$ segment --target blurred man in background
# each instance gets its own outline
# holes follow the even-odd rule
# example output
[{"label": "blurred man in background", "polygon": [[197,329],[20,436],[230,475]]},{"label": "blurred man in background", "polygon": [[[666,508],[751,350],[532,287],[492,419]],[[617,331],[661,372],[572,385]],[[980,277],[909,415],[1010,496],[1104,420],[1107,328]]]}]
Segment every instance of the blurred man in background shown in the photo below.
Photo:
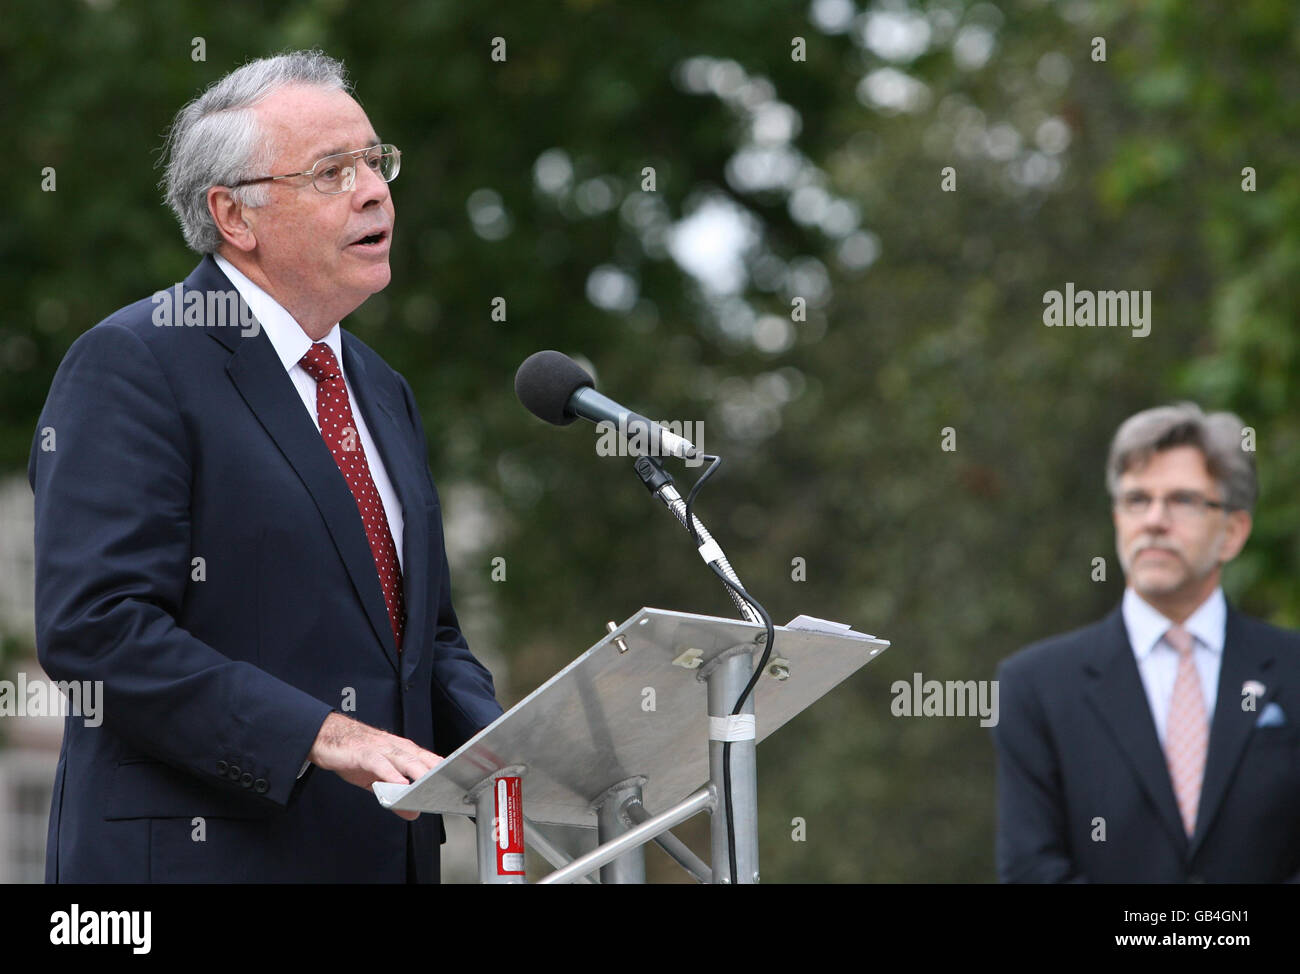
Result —
[{"label": "blurred man in background", "polygon": [[1146,410],[1123,422],[1112,442],[1107,468],[1119,559],[1127,584],[1121,605],[1094,625],[1034,644],[1001,663],[1001,719],[994,732],[998,758],[997,868],[1003,882],[1273,882],[1298,878],[1300,864],[1300,637],[1244,615],[1227,604],[1220,583],[1222,567],[1238,555],[1250,534],[1257,486],[1252,452],[1243,449],[1244,426],[1232,413],[1207,414],[1188,403]]}]

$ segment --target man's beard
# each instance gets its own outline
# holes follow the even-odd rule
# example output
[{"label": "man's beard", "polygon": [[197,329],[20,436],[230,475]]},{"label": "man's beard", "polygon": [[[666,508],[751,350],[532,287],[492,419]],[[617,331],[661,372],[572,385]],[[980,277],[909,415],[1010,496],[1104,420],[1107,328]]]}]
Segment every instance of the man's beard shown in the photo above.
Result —
[{"label": "man's beard", "polygon": [[[1139,594],[1162,596],[1172,594],[1180,590],[1193,588],[1210,576],[1219,564],[1214,554],[1219,539],[1208,548],[1203,564],[1192,564],[1181,550],[1172,545],[1148,538],[1140,538],[1131,545],[1127,557],[1121,556],[1121,563],[1128,581]],[[1138,558],[1145,550],[1158,550],[1166,552],[1178,561],[1183,569],[1181,577],[1171,578],[1163,574],[1159,582],[1141,581],[1139,574]]]}]

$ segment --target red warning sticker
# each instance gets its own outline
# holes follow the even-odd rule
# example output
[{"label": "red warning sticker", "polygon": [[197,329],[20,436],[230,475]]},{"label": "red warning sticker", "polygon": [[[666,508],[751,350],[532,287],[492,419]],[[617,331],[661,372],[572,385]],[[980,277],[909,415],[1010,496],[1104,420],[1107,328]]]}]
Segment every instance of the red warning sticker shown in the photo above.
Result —
[{"label": "red warning sticker", "polygon": [[516,776],[506,776],[495,779],[495,826],[498,875],[525,875],[524,859],[523,820],[521,789],[521,778]]}]

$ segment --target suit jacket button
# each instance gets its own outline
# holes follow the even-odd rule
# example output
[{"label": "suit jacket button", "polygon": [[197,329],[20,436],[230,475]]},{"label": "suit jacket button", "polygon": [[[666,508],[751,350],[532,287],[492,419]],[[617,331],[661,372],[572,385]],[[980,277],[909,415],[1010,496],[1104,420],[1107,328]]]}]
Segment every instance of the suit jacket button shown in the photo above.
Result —
[{"label": "suit jacket button", "polygon": [[413,686],[413,682],[408,680],[404,684],[404,689],[408,692],[412,690]]},{"label": "suit jacket button", "polygon": [[228,768],[227,776],[232,780],[239,780],[241,774],[241,770],[238,765],[231,764]]},{"label": "suit jacket button", "polygon": [[265,794],[269,789],[269,784],[264,778],[259,778],[254,781],[253,786],[255,792],[259,794]]},{"label": "suit jacket button", "polygon": [[216,763],[216,771],[218,775],[226,775],[228,768],[227,762],[223,760],[218,760]]},{"label": "suit jacket button", "polygon": [[252,788],[254,778],[252,774],[248,772],[244,772],[240,778],[240,783],[243,788]]}]

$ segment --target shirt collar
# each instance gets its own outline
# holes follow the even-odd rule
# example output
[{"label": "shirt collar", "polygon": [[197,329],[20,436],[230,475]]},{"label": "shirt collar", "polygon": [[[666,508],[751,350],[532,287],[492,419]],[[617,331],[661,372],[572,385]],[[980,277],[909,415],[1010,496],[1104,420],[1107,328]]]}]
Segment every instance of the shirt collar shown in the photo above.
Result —
[{"label": "shirt collar", "polygon": [[[214,261],[234,286],[265,332],[286,371],[297,365],[313,343],[294,318],[268,293],[252,281],[225,258],[214,254]],[[322,340],[328,344],[341,366],[342,360],[340,325],[336,323]]]},{"label": "shirt collar", "polygon": [[[1153,607],[1131,588],[1126,588],[1122,603],[1122,614],[1132,648],[1139,661],[1144,661],[1174,623]],[[1200,645],[1217,654],[1222,652],[1225,639],[1226,617],[1226,601],[1221,587],[1217,587],[1183,624],[1183,628],[1193,635]]]}]

